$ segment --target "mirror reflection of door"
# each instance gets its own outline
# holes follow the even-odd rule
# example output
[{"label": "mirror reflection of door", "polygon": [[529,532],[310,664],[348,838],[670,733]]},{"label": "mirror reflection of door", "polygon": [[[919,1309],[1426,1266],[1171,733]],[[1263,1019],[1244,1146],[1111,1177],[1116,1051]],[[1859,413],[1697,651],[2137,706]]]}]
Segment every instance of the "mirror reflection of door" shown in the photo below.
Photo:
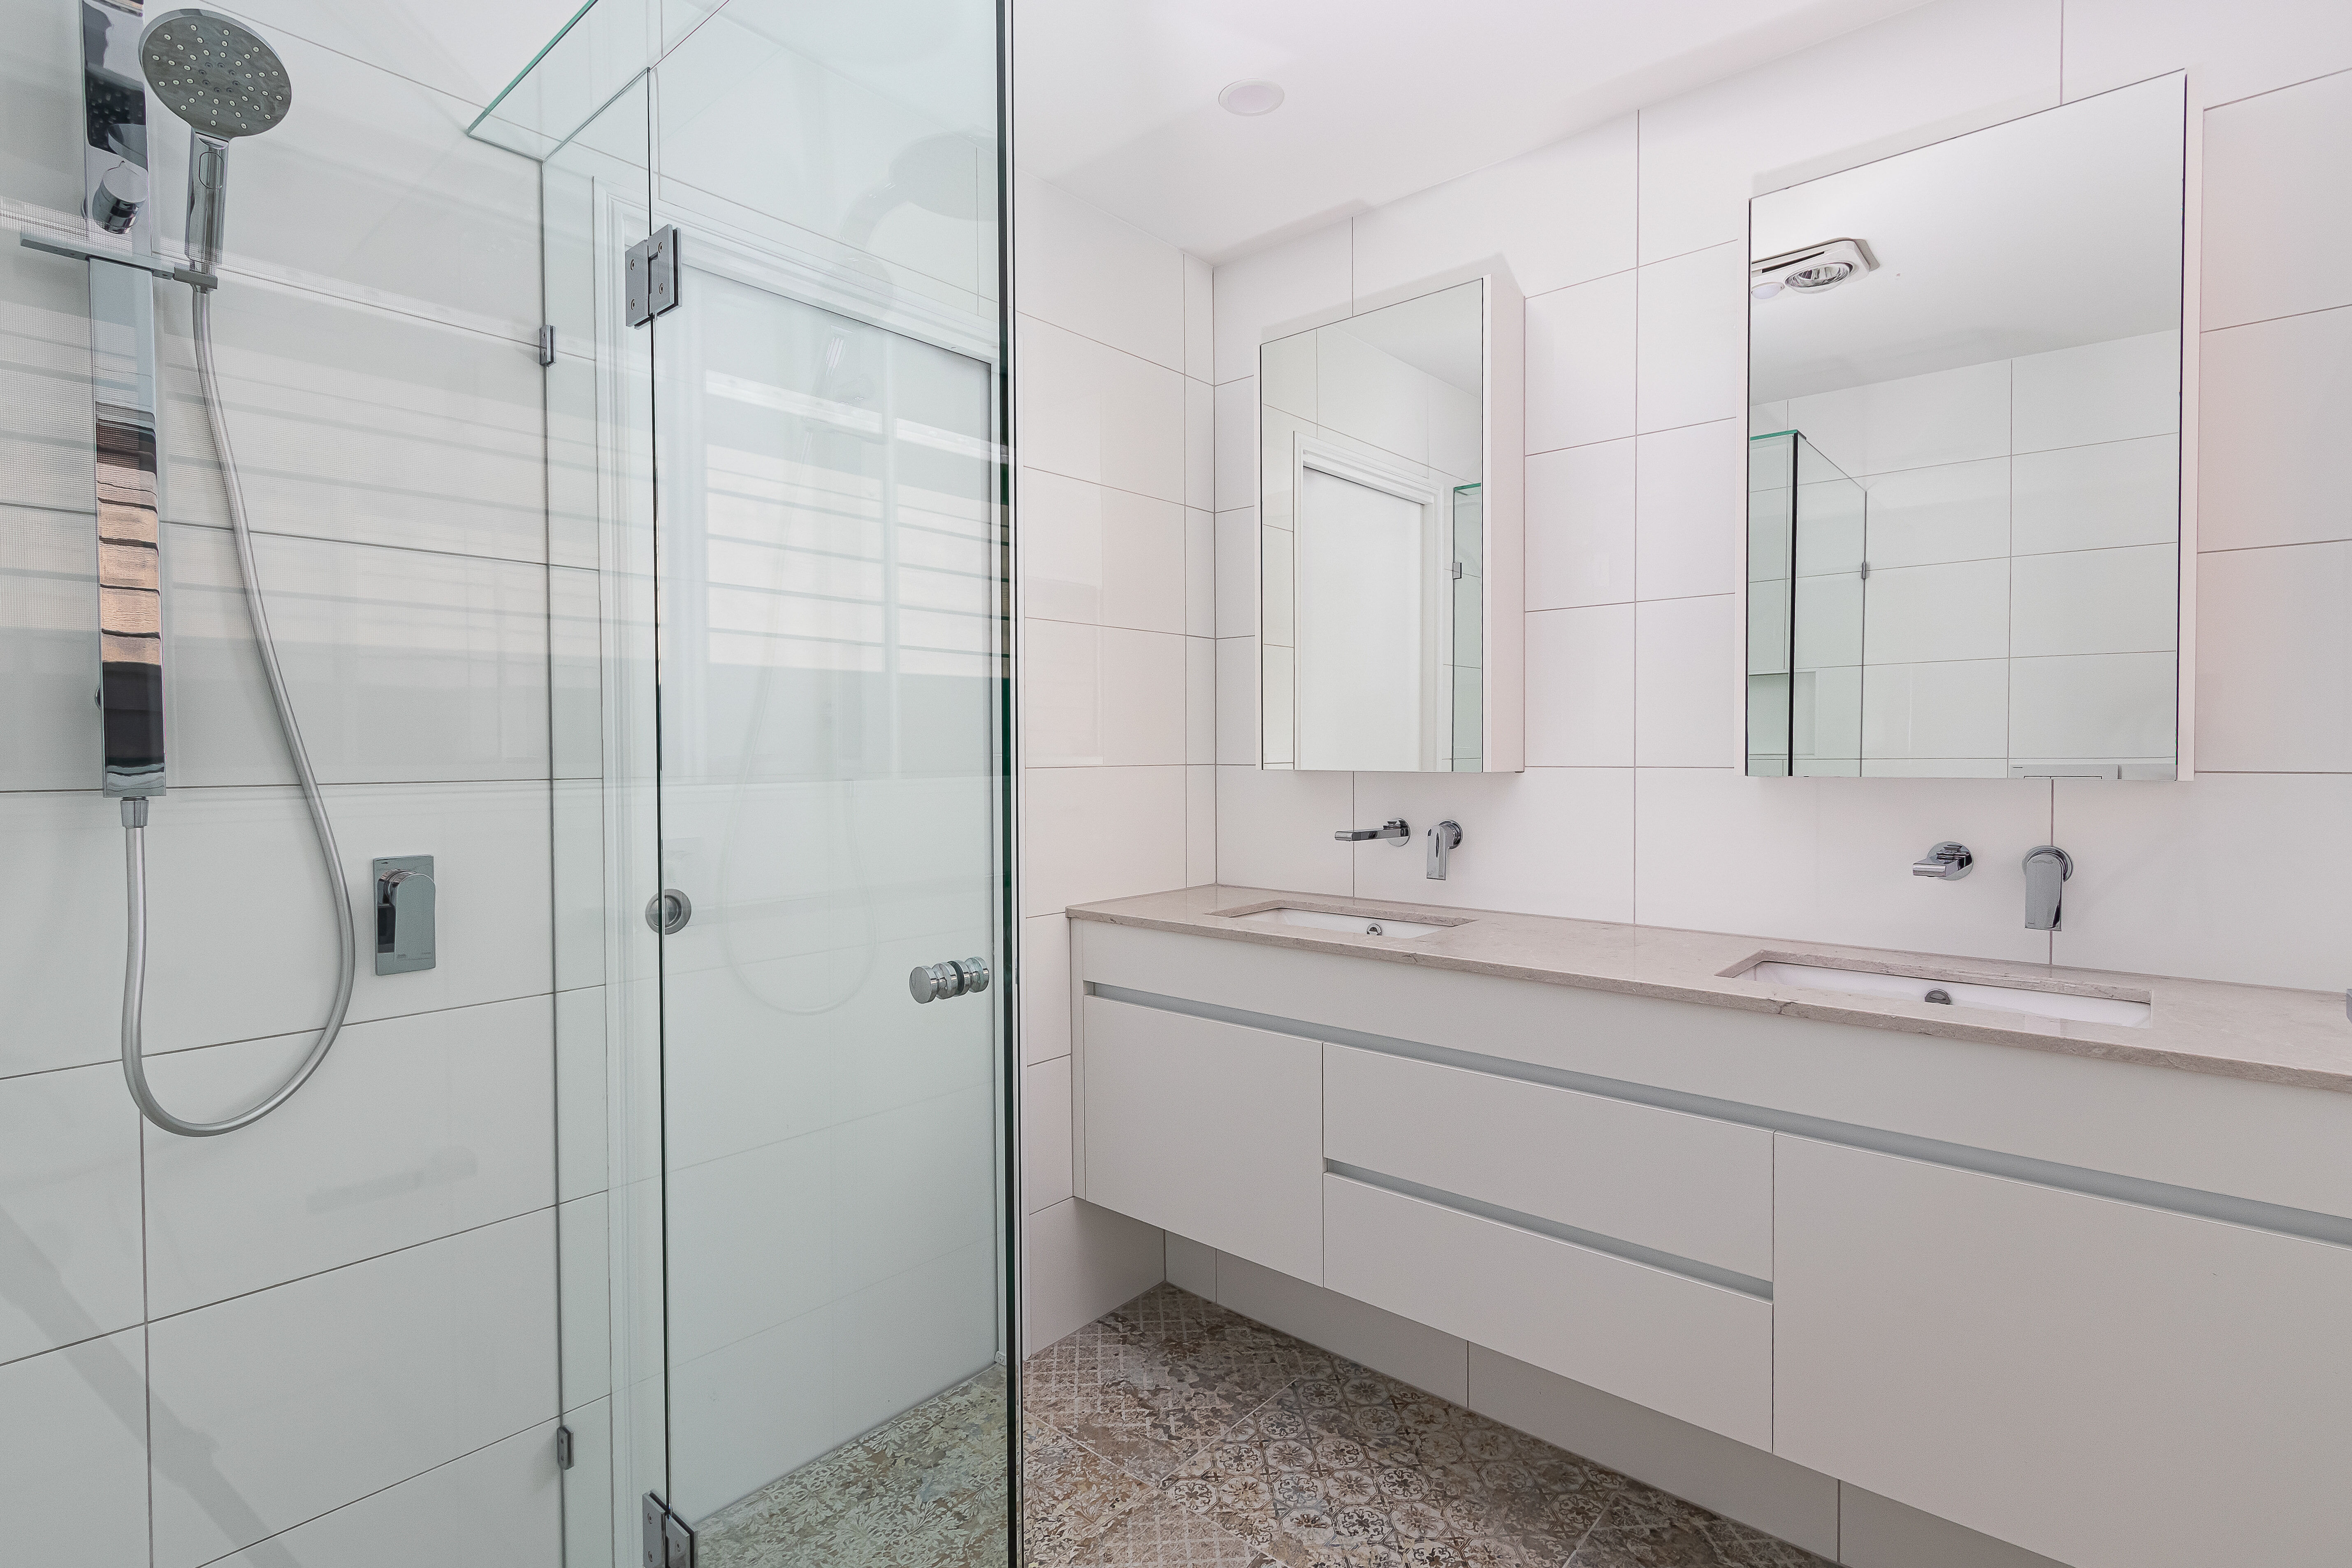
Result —
[{"label": "mirror reflection of door", "polygon": [[1448,557],[1436,498],[1410,495],[1375,482],[1302,465],[1298,517],[1297,758],[1299,768],[1412,771],[1444,768],[1451,738],[1449,646],[1443,560]]}]

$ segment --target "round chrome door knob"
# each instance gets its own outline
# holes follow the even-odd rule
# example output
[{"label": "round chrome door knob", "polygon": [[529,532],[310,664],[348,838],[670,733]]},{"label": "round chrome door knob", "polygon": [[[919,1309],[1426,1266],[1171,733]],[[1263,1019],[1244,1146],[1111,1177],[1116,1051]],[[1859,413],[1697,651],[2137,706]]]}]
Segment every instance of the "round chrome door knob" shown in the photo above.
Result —
[{"label": "round chrome door knob", "polygon": [[975,957],[914,968],[909,973],[908,987],[913,999],[919,1004],[986,991],[990,982],[990,971],[983,958]]},{"label": "round chrome door knob", "polygon": [[645,919],[651,929],[665,936],[677,933],[689,922],[692,915],[692,901],[682,890],[668,888],[649,900],[645,910]]}]

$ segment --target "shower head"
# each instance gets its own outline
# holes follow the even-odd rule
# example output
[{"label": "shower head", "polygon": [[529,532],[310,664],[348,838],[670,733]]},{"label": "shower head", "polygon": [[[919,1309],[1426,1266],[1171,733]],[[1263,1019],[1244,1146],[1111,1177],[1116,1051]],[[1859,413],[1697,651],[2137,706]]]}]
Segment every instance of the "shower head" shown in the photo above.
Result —
[{"label": "shower head", "polygon": [[268,131],[281,121],[291,108],[290,79],[277,54],[254,32],[226,16],[194,8],[162,15],[146,28],[139,52],[151,90],[192,128],[186,238],[188,255],[195,272],[212,274],[221,253],[225,231],[226,158],[229,140]]},{"label": "shower head", "polygon": [[267,132],[281,121],[291,106],[290,79],[278,57],[257,34],[228,17],[198,9],[184,9],[163,15],[145,29],[139,54],[149,85],[164,105],[201,134],[221,141]]}]

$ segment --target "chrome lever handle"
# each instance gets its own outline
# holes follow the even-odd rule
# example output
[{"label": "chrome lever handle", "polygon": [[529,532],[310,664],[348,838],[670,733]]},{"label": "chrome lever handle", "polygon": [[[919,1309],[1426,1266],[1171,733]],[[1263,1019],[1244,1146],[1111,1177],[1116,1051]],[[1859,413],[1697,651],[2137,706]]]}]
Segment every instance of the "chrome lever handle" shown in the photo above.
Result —
[{"label": "chrome lever handle", "polygon": [[1915,877],[1942,879],[1959,879],[1966,877],[1972,868],[1973,857],[1968,847],[1956,841],[1946,841],[1933,846],[1927,857],[1914,863],[1911,869]]},{"label": "chrome lever handle", "polygon": [[975,957],[913,968],[908,983],[913,1000],[919,1004],[983,992],[988,988],[991,978],[989,967],[983,958]]}]

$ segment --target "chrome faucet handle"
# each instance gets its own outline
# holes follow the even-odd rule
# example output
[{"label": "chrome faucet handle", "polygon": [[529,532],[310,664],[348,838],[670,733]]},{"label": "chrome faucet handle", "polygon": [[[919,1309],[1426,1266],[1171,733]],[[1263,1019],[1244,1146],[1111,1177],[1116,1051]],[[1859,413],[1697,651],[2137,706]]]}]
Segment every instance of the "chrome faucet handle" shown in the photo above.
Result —
[{"label": "chrome faucet handle", "polygon": [[2074,868],[2071,856],[2054,845],[2043,845],[2030,851],[2021,862],[2027,887],[2026,930],[2053,931],[2063,929],[2063,884],[2073,876]]},{"label": "chrome faucet handle", "polygon": [[1345,842],[1385,840],[1400,845],[1410,837],[1411,829],[1403,818],[1391,818],[1380,829],[1348,829],[1335,831],[1334,838]]},{"label": "chrome faucet handle", "polygon": [[1429,829],[1425,877],[1429,879],[1446,879],[1448,854],[1463,843],[1463,831],[1458,823],[1447,819]]},{"label": "chrome faucet handle", "polygon": [[1945,841],[1933,846],[1925,858],[1914,863],[1911,868],[1914,877],[1958,880],[1968,876],[1972,868],[1973,857],[1968,847],[1956,841]]}]

